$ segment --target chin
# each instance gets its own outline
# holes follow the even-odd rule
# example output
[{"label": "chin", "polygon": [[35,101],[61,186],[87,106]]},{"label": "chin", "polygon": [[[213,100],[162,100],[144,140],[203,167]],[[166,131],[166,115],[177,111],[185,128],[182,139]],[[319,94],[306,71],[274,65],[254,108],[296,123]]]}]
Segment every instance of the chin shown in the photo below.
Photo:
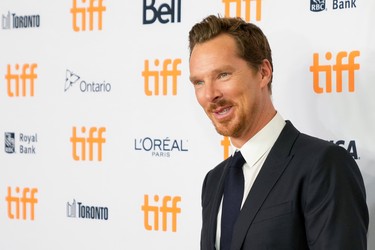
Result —
[{"label": "chin", "polygon": [[214,124],[216,130],[218,134],[222,135],[223,136],[232,136],[234,133],[233,129],[231,129],[227,127],[221,126],[222,125],[216,126],[218,125]]},{"label": "chin", "polygon": [[239,137],[241,133],[241,124],[228,124],[222,125],[224,124],[218,124],[214,123],[215,128],[218,134],[223,135],[221,136],[235,137]]}]

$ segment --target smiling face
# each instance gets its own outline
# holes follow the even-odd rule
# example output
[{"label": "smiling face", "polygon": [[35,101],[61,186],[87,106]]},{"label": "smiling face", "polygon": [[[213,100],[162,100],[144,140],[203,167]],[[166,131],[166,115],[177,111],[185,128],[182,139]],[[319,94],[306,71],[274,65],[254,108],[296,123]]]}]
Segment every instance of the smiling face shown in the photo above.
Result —
[{"label": "smiling face", "polygon": [[240,147],[263,127],[265,126],[275,113],[267,86],[270,80],[272,70],[268,61],[264,60],[257,70],[252,67],[243,59],[239,57],[235,41],[232,37],[226,34],[222,34],[214,38],[203,43],[198,44],[193,48],[190,59],[190,79],[194,86],[197,100],[213,123],[218,133],[222,135],[231,137],[232,142],[235,146]]}]

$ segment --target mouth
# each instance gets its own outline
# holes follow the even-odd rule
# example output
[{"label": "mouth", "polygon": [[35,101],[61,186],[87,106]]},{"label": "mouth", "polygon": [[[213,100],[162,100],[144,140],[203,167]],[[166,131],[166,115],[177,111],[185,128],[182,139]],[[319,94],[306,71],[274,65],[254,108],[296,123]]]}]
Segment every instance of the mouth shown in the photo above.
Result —
[{"label": "mouth", "polygon": [[231,116],[233,112],[232,106],[228,106],[226,107],[222,107],[212,110],[212,112],[217,120],[220,121],[228,120]]},{"label": "mouth", "polygon": [[227,113],[230,109],[230,107],[225,107],[227,108],[219,109],[220,110],[213,112],[219,115],[223,115]]}]

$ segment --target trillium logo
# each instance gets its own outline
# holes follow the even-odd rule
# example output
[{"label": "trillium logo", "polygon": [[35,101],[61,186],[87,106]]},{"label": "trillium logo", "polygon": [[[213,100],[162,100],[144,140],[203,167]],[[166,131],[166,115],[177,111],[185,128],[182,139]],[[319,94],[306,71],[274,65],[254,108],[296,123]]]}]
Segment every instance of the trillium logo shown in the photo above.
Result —
[{"label": "trillium logo", "polygon": [[81,77],[69,70],[66,70],[66,76],[64,90],[65,92],[77,82],[80,78]]},{"label": "trillium logo", "polygon": [[66,72],[64,88],[64,92],[66,92],[71,89],[75,88],[79,89],[80,92],[85,93],[99,93],[110,92],[112,88],[112,84],[105,81],[88,81],[84,79],[81,79],[81,76],[77,74],[72,71],[67,69]]}]

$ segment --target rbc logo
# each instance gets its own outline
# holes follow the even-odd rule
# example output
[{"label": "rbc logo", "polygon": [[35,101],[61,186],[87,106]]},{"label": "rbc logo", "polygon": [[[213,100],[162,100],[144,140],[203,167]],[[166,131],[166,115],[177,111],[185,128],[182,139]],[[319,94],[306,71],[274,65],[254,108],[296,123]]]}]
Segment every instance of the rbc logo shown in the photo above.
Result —
[{"label": "rbc logo", "polygon": [[310,11],[315,12],[320,12],[326,9],[326,1],[324,0],[310,0]]},{"label": "rbc logo", "polygon": [[[313,57],[313,64],[310,68],[310,72],[314,73],[313,74],[313,88],[316,93],[320,94],[324,92],[328,93],[332,93],[332,71],[335,71],[336,79],[336,92],[341,93],[343,90],[343,72],[347,72],[347,76],[348,92],[355,92],[355,85],[354,81],[355,77],[355,71],[360,69],[360,64],[355,63],[355,58],[360,56],[360,51],[353,51],[349,53],[342,51],[336,55],[335,65],[326,64],[322,65],[319,60],[319,54],[314,52]],[[321,73],[325,73],[325,88],[320,85],[320,81],[319,77]],[[328,51],[325,55],[326,60],[330,61],[332,58],[332,53]],[[344,59],[347,59],[345,64]]]},{"label": "rbc logo", "polygon": [[5,132],[5,152],[9,154],[15,153],[15,133],[11,132]]},{"label": "rbc logo", "polygon": [[148,0],[143,0],[143,24],[151,24],[155,22],[157,18],[159,22],[163,24],[169,23],[175,23],[175,19],[177,22],[181,22],[181,0],[171,0],[170,3],[171,4],[165,3],[160,4],[158,8],[156,7],[155,6],[155,0],[151,0],[150,4],[147,4]]}]

